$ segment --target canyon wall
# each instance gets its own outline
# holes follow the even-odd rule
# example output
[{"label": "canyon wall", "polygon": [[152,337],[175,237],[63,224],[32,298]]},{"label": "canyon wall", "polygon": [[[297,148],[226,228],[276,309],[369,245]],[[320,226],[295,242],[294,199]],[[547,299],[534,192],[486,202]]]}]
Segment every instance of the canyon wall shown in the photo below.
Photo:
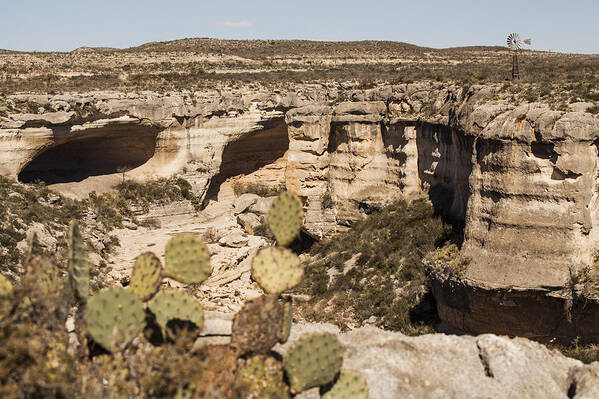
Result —
[{"label": "canyon wall", "polygon": [[[466,88],[438,83],[418,83],[344,93],[350,101],[338,101],[340,92],[318,85],[299,86],[292,92],[233,91],[229,92],[127,95],[115,93],[44,97],[53,111],[41,114],[15,114],[0,121],[0,173],[30,182],[51,172],[59,184],[70,169],[81,171],[75,180],[86,183],[86,191],[108,189],[118,177],[118,166],[130,166],[129,176],[142,179],[179,174],[191,181],[199,196],[216,199],[219,185],[227,179],[242,176],[246,181],[276,186],[283,184],[303,197],[306,210],[305,232],[317,238],[346,227],[363,214],[393,199],[428,197],[439,214],[458,227],[462,255],[471,261],[460,275],[432,269],[433,288],[442,320],[465,331],[515,333],[537,337],[580,335],[599,341],[597,329],[579,327],[594,324],[597,313],[585,311],[572,317],[571,294],[565,289],[573,273],[593,263],[599,237],[597,193],[599,118],[588,113],[556,111],[541,103],[513,104],[497,85]],[[16,96],[13,101],[37,99]],[[80,158],[65,159],[72,152]]]}]

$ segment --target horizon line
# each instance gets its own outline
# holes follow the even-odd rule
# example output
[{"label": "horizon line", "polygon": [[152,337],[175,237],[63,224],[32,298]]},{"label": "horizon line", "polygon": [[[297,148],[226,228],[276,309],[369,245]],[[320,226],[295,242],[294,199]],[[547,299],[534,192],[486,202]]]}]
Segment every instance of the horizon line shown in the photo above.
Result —
[{"label": "horizon line", "polygon": [[[229,41],[260,41],[267,42],[271,41],[286,42],[291,42],[295,41],[300,42],[331,43],[350,43],[373,42],[400,43],[425,49],[440,50],[445,50],[478,47],[501,48],[509,49],[507,46],[498,44],[470,44],[446,47],[435,47],[420,45],[408,42],[384,39],[368,39],[354,40],[332,39],[322,40],[324,39],[228,39],[212,37],[185,37],[176,39],[151,41],[145,42],[127,47],[122,47],[85,45],[79,46],[70,50],[25,50],[6,48],[0,48],[0,51],[19,53],[70,53],[80,49],[90,49],[94,50],[99,49],[119,51],[131,49],[154,43],[166,43],[187,40],[206,40]],[[553,53],[558,54],[595,55],[599,55],[599,53],[571,52],[567,52],[549,49],[522,49],[522,51],[539,52]]]}]

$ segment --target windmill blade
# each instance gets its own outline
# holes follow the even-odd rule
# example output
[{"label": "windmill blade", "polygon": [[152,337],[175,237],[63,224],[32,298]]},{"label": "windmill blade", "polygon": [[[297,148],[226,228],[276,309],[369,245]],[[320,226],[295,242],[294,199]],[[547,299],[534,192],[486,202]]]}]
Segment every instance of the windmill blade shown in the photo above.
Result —
[{"label": "windmill blade", "polygon": [[507,44],[509,48],[513,50],[517,50],[521,48],[522,42],[520,37],[517,33],[513,33],[508,36],[507,40]]}]

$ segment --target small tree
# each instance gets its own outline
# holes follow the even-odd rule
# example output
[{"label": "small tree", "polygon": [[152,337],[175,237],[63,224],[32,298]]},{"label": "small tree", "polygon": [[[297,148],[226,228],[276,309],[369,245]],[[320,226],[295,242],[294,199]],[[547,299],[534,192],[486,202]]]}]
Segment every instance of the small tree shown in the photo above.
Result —
[{"label": "small tree", "polygon": [[126,175],[127,172],[133,169],[133,167],[129,165],[122,165],[117,167],[117,172],[122,174],[122,184],[124,184],[125,183]]}]

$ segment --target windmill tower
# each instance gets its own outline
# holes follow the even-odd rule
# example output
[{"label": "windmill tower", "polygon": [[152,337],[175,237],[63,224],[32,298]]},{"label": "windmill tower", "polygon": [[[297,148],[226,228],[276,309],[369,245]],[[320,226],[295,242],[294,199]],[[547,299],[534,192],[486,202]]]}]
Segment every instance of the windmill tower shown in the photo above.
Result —
[{"label": "windmill tower", "polygon": [[513,51],[512,76],[512,80],[520,80],[519,63],[518,58],[518,54],[523,44],[530,45],[531,43],[531,39],[527,39],[523,40],[520,37],[517,33],[513,33],[508,36],[507,41],[507,45],[509,49]]}]

